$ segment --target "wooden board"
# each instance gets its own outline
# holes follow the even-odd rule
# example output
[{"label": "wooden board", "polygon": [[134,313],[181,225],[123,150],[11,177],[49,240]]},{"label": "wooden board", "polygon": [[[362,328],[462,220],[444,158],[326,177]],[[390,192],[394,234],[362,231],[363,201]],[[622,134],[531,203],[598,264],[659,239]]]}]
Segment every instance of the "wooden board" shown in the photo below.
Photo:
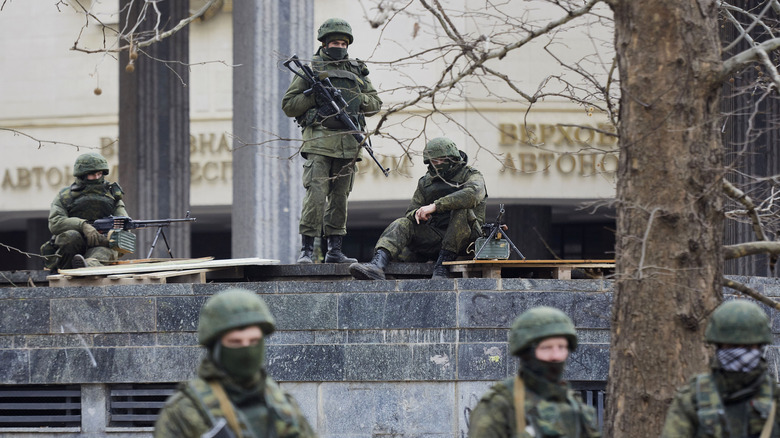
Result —
[{"label": "wooden board", "polygon": [[549,270],[553,279],[571,279],[571,273],[572,269],[614,269],[615,265],[615,260],[465,260],[463,261],[456,261],[444,262],[443,265],[449,266],[451,272],[458,272],[462,273],[464,278],[476,277],[489,278],[501,278],[501,270],[504,268],[540,268]]},{"label": "wooden board", "polygon": [[68,286],[95,286],[141,284],[187,283],[206,283],[206,273],[221,270],[233,270],[245,266],[254,266],[280,263],[278,260],[253,258],[213,260],[213,256],[199,259],[182,259],[153,262],[60,270],[58,274],[48,276],[49,286],[61,287]]},{"label": "wooden board", "polygon": [[164,271],[194,269],[216,268],[240,266],[257,265],[278,264],[279,260],[255,258],[229,259],[225,259],[211,260],[211,258],[204,259],[189,259],[161,262],[118,265],[60,270],[60,275],[77,276],[104,275],[134,273],[155,272]]}]

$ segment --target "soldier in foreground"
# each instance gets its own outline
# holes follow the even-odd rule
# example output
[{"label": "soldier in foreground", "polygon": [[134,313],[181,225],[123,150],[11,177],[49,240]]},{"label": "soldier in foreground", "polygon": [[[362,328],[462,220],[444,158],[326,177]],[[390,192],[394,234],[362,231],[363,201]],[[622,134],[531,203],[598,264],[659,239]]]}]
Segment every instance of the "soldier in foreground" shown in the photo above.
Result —
[{"label": "soldier in foreground", "polygon": [[[310,85],[296,74],[282,100],[282,108],[287,116],[294,117],[303,130],[303,142],[301,154],[306,160],[303,173],[303,183],[306,193],[304,197],[299,229],[302,239],[302,248],[297,263],[312,264],[315,238],[322,235],[326,237],[328,250],[325,256],[325,263],[354,263],[356,259],[347,257],[342,251],[343,236],[346,235],[347,199],[352,189],[356,167],[356,161],[360,160],[360,150],[358,142],[343,123],[337,120],[330,102],[319,101],[316,94],[304,94]],[[376,114],[380,110],[382,102],[368,78],[369,71],[362,61],[348,58],[347,50],[353,39],[351,26],[345,20],[332,18],[325,21],[318,30],[318,39],[322,44],[312,59],[312,69],[322,77],[327,77],[340,92],[347,104],[346,111],[359,129],[365,128],[365,117]]]},{"label": "soldier in foreground", "polygon": [[255,294],[249,291],[235,288],[218,293],[209,299],[202,308],[198,326],[198,340],[208,351],[198,369],[198,377],[180,385],[179,390],[168,399],[155,424],[154,438],[172,437],[199,438],[203,436],[228,438],[233,437],[291,437],[307,438],[316,436],[295,402],[265,371],[265,338],[275,330],[275,322],[265,303]]},{"label": "soldier in foreground", "polygon": [[102,266],[102,262],[117,260],[119,255],[116,250],[109,248],[109,242],[106,236],[98,232],[89,222],[108,216],[128,216],[123,200],[123,191],[116,182],[112,183],[105,180],[105,176],[109,174],[109,166],[107,161],[102,155],[95,153],[85,153],[76,158],[73,174],[76,179],[72,185],[61,190],[51,204],[48,223],[52,238],[41,247],[41,254],[47,257],[44,265],[51,270],[97,266]]},{"label": "soldier in foreground", "polygon": [[479,171],[467,165],[466,153],[458,150],[454,142],[448,138],[440,137],[430,140],[426,145],[423,154],[428,171],[419,181],[406,215],[392,222],[384,231],[376,244],[373,259],[367,263],[355,263],[350,266],[351,275],[357,279],[385,279],[384,270],[392,259],[406,262],[436,260],[432,278],[446,278],[449,272],[442,262],[455,260],[458,254],[464,254],[468,245],[481,235],[481,227],[484,222],[487,193],[483,176]]},{"label": "soldier in foreground", "polygon": [[595,410],[580,401],[566,382],[562,380],[566,360],[577,345],[576,331],[572,321],[562,311],[549,307],[537,307],[524,312],[514,322],[509,333],[509,352],[521,358],[521,364],[516,376],[496,384],[485,394],[471,413],[468,436],[472,438],[547,437],[600,437]]},{"label": "soldier in foreground", "polygon": [[780,415],[776,413],[780,390],[769,372],[765,356],[766,346],[772,343],[772,335],[767,314],[756,304],[746,300],[733,300],[720,305],[711,316],[705,332],[706,342],[716,345],[716,353],[711,363],[710,372],[695,376],[686,385],[679,389],[668,411],[662,434],[663,438],[684,437],[759,437],[763,438],[780,437]]}]

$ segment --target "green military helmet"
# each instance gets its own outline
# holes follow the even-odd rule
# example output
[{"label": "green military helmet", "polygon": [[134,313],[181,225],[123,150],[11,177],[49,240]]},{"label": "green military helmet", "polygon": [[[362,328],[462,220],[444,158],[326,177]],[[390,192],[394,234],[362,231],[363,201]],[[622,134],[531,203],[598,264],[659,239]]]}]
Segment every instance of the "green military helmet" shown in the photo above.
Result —
[{"label": "green military helmet", "polygon": [[348,22],[340,18],[331,18],[324,21],[319,28],[317,38],[321,43],[327,43],[326,38],[328,35],[336,33],[345,35],[348,40],[348,44],[352,44],[353,40],[352,29]]},{"label": "green military helmet", "polygon": [[564,337],[568,340],[570,352],[575,350],[577,345],[577,336],[574,324],[566,314],[559,310],[551,307],[542,306],[530,309],[518,316],[513,323],[509,335],[509,346],[510,354],[517,356],[524,350],[530,347],[535,343],[549,337],[560,336]]},{"label": "green military helmet", "polygon": [[253,325],[258,325],[266,337],[275,331],[275,321],[265,302],[253,292],[238,288],[231,288],[216,294],[208,299],[201,310],[198,326],[198,335],[199,343],[205,346],[209,346],[227,331]]},{"label": "green military helmet", "polygon": [[439,158],[452,157],[457,161],[461,160],[461,154],[454,142],[450,139],[445,137],[438,137],[428,141],[423,152],[424,163],[427,165],[432,158]]},{"label": "green military helmet", "polygon": [[719,344],[748,345],[763,344],[769,344],[773,342],[771,329],[769,325],[769,319],[765,312],[754,302],[741,299],[728,301],[722,304],[713,312],[708,322],[705,332],[705,338],[708,343]]},{"label": "green military helmet", "polygon": [[109,174],[109,166],[107,160],[101,155],[97,153],[86,153],[78,156],[74,164],[73,176],[79,178],[80,178],[88,174],[102,170],[105,176]]}]

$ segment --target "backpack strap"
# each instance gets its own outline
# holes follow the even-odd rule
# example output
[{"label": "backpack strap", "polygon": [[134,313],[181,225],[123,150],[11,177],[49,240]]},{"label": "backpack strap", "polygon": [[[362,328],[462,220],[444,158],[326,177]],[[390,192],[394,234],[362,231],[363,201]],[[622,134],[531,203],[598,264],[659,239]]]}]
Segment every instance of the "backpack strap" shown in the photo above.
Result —
[{"label": "backpack strap", "polygon": [[516,374],[513,386],[514,405],[515,409],[516,433],[518,437],[526,429],[525,406],[525,390],[524,381]]},{"label": "backpack strap", "polygon": [[[209,426],[213,428],[221,421],[227,421],[227,426],[234,436],[240,438],[244,435],[241,427],[238,421],[235,409],[224,391],[224,388],[215,381],[206,381],[200,378],[195,378],[181,385],[181,389],[185,396],[192,400],[196,408],[204,419],[208,422]],[[212,385],[216,383],[216,387]]]},{"label": "backpack strap", "polygon": [[767,418],[760,435],[760,438],[767,438],[771,437],[775,421],[776,411],[777,407],[777,403],[774,392],[775,392],[775,383],[771,377],[767,376],[767,382],[764,386],[768,386],[768,394],[771,400],[772,400]]},{"label": "backpack strap", "polygon": [[241,428],[238,421],[235,410],[224,389],[220,383],[215,380],[210,380],[208,384],[219,402],[220,408],[231,429],[232,429],[238,438],[242,438]]}]

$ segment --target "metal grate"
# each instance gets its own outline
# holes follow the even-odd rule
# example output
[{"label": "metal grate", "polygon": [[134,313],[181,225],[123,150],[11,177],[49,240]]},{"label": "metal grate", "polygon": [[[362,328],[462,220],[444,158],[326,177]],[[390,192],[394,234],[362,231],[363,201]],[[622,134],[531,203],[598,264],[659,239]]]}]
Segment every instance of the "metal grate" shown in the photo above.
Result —
[{"label": "metal grate", "polygon": [[570,383],[573,389],[578,392],[581,398],[587,405],[595,408],[597,413],[599,428],[603,430],[603,420],[605,409],[606,388],[607,382],[583,382],[575,381]]},{"label": "metal grate", "polygon": [[0,428],[49,427],[81,427],[81,395],[80,386],[76,385],[53,386],[35,385],[23,386],[0,386]]},{"label": "metal grate", "polygon": [[159,383],[157,384],[131,384],[111,385],[110,390],[109,412],[110,416],[109,427],[153,427],[160,410],[169,396],[174,393],[177,383]]}]

